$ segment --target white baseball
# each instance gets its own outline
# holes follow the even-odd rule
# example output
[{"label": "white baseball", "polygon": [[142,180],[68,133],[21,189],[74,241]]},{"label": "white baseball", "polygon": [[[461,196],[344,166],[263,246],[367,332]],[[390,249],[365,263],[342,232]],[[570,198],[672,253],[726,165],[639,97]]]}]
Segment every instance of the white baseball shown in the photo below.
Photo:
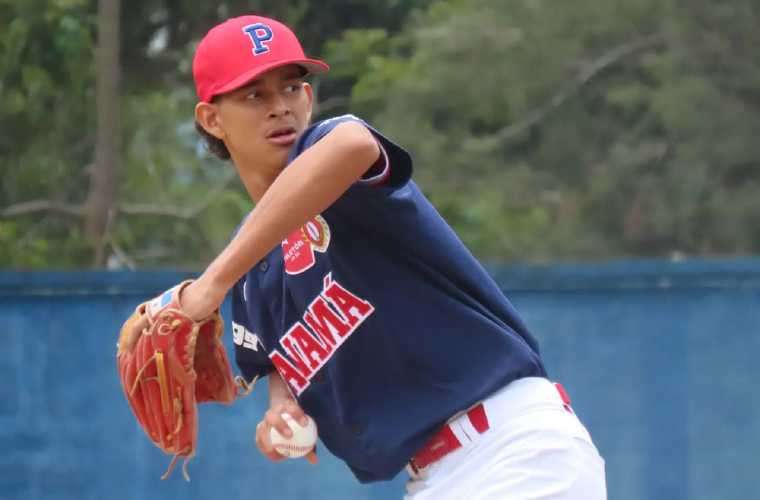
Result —
[{"label": "white baseball", "polygon": [[270,440],[276,451],[282,455],[289,458],[296,458],[304,456],[313,449],[317,441],[317,428],[315,422],[311,418],[307,416],[308,422],[306,426],[302,426],[287,413],[283,413],[282,416],[293,432],[293,436],[289,438],[282,436],[273,426],[270,430]]}]

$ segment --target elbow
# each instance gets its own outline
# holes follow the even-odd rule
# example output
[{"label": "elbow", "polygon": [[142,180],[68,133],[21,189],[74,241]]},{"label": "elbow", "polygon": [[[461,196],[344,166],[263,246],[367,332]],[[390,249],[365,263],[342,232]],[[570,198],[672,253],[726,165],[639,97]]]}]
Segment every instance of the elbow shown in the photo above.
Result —
[{"label": "elbow", "polygon": [[342,154],[346,159],[345,164],[351,166],[351,169],[357,178],[361,177],[378,159],[381,153],[379,145],[376,139],[368,129],[360,123],[351,122],[341,124],[335,128],[335,132],[339,132],[341,136]]}]

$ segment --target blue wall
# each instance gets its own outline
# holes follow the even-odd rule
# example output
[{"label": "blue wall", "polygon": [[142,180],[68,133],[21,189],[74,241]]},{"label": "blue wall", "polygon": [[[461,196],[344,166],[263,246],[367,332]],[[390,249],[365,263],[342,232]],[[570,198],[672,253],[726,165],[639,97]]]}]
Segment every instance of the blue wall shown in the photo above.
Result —
[{"label": "blue wall", "polygon": [[[493,268],[493,273],[534,330],[552,376],[562,381],[573,397],[575,409],[588,426],[607,464],[611,500],[721,500],[755,498],[760,485],[757,455],[760,448],[760,397],[755,394],[760,376],[760,260],[700,262],[630,262],[601,265]],[[200,445],[198,455],[190,464],[191,483],[185,483],[177,472],[167,482],[158,479],[169,462],[138,429],[121,393],[115,369],[115,345],[120,324],[137,304],[187,276],[171,272],[104,273],[0,273],[0,500],[85,499],[298,499],[362,500],[401,499],[404,476],[384,485],[362,486],[355,482],[345,466],[322,450],[320,465],[314,467],[297,460],[272,465],[259,456],[252,442],[254,427],[266,407],[266,387],[263,383],[253,395],[231,407],[203,405],[200,418]]]}]

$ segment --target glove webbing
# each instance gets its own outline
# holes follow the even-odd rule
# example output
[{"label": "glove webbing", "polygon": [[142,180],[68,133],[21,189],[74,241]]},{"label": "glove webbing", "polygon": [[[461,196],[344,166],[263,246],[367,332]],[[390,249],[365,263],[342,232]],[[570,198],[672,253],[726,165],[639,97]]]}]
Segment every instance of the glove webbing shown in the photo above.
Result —
[{"label": "glove webbing", "polygon": [[[162,351],[157,350],[139,370],[130,392],[130,397],[132,397],[139,383],[153,380],[157,380],[159,384],[162,410],[164,415],[168,417],[171,411],[168,390],[168,379],[164,362],[164,356]],[[174,414],[179,415],[174,429],[169,435],[169,440],[172,440],[174,436],[178,434],[182,427],[183,423],[183,416],[181,410],[181,403],[177,397],[173,400],[174,406]],[[156,361],[157,373],[156,377],[143,378],[144,372],[152,361]]]},{"label": "glove webbing", "polygon": [[[130,397],[133,396],[138,384],[152,380],[157,380],[159,384],[162,410],[165,416],[169,416],[171,411],[168,390],[168,379],[164,362],[164,353],[158,349],[139,370],[130,392]],[[259,377],[257,374],[249,384],[242,376],[235,376],[235,382],[238,390],[235,397],[244,397],[248,395],[252,392]],[[168,440],[172,440],[174,436],[178,434],[182,427],[183,421],[180,399],[175,398],[174,403],[174,413],[178,415],[178,419],[175,428],[168,437]],[[181,450],[174,455],[166,471],[161,477],[162,481],[168,478],[176,465],[178,458],[190,450]],[[154,361],[156,362],[157,374],[155,377],[143,378],[144,373],[147,368]],[[185,458],[182,469],[185,480],[189,482],[190,478],[187,469],[188,462],[193,458],[190,456]]]}]

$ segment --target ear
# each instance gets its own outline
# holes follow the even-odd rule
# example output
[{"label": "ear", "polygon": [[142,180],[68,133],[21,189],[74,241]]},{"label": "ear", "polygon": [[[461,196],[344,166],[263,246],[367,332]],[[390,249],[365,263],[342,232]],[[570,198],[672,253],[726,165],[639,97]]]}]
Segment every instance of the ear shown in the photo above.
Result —
[{"label": "ear", "polygon": [[207,132],[218,139],[223,140],[225,136],[225,132],[222,126],[221,118],[219,114],[218,106],[212,103],[198,102],[195,108],[195,119],[203,128]]},{"label": "ear", "polygon": [[305,94],[308,100],[308,104],[307,123],[311,123],[312,114],[313,110],[313,87],[307,82],[303,82]]}]

